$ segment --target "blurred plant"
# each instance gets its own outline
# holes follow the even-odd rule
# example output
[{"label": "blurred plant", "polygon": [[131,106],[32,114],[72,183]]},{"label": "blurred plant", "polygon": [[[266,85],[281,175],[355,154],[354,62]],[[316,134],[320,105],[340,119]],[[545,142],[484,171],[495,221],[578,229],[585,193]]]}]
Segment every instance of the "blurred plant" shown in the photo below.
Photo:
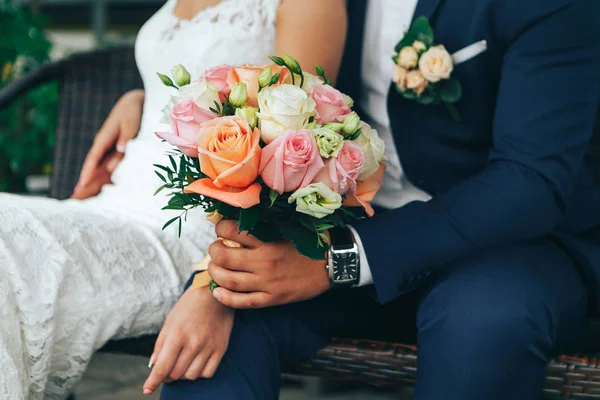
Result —
[{"label": "blurred plant", "polygon": [[[0,110],[0,191],[21,192],[25,191],[25,177],[35,174],[50,174],[51,167],[57,116],[58,88],[57,83],[50,83],[32,90],[10,106]],[[17,6],[10,0],[0,0],[0,90],[26,73],[38,67],[49,60],[51,44],[44,32],[47,20],[38,14],[35,2],[28,5]]]}]

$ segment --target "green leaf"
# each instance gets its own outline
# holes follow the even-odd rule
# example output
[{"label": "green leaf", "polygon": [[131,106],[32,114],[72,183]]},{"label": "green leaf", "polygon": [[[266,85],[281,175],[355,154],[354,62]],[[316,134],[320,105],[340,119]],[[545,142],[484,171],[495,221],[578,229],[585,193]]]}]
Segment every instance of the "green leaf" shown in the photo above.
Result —
[{"label": "green leaf", "polygon": [[250,208],[240,210],[239,225],[239,232],[247,231],[251,233],[254,228],[260,220],[262,215],[259,207],[255,206]]},{"label": "green leaf", "polygon": [[395,65],[396,64],[398,63],[398,60],[399,56],[397,55],[396,55],[392,57],[392,59]]},{"label": "green leaf", "polygon": [[315,243],[315,238],[318,233],[305,227],[299,223],[289,223],[282,226],[282,232],[284,237],[292,241],[299,253],[314,260],[325,260],[326,248],[317,246]]},{"label": "green leaf", "polygon": [[173,223],[179,219],[180,219],[180,216],[170,219],[168,222],[166,222],[162,228],[162,230],[164,230]]},{"label": "green leaf", "polygon": [[[415,19],[409,31],[414,35],[416,39],[424,43],[428,47],[433,45],[434,41],[434,33],[429,21],[424,15]],[[414,41],[410,43],[412,44]]]},{"label": "green leaf", "polygon": [[410,31],[405,34],[405,35],[401,41],[397,44],[395,48],[395,52],[398,53],[405,47],[410,46],[413,44],[416,39],[416,35]]},{"label": "green leaf", "polygon": [[161,186],[155,191],[154,196],[156,196],[157,195],[169,185],[166,184]]},{"label": "green leaf", "polygon": [[450,103],[455,103],[459,101],[462,96],[462,86],[459,81],[455,78],[450,78],[449,80],[441,81],[440,84],[441,89],[440,92],[440,97],[443,102]]},{"label": "green leaf", "polygon": [[275,202],[279,196],[279,193],[272,189],[270,189],[269,194],[270,203],[269,208],[273,207],[273,206]]},{"label": "green leaf", "polygon": [[428,105],[435,103],[436,97],[429,93],[425,92],[416,98],[416,100],[419,104]]},{"label": "green leaf", "polygon": [[265,243],[269,243],[277,241],[282,239],[282,234],[280,229],[278,225],[274,223],[259,222],[253,229],[252,234],[261,241]]},{"label": "green leaf", "polygon": [[410,100],[414,100],[418,98],[418,95],[414,92],[412,90],[408,90],[402,91],[398,88],[398,90],[403,97]]},{"label": "green leaf", "polygon": [[154,171],[157,176],[164,182],[167,183],[166,178],[161,174],[157,171]]}]

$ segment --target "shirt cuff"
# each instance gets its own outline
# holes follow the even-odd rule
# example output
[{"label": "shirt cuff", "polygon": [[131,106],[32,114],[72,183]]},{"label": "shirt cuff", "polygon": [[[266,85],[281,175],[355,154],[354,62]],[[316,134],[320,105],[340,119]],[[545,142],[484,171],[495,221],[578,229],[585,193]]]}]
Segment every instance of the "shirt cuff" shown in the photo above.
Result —
[{"label": "shirt cuff", "polygon": [[360,273],[358,286],[361,287],[373,284],[373,280],[372,275],[366,254],[360,237],[355,229],[351,226],[347,225],[352,233],[357,244],[359,249],[359,265]]}]

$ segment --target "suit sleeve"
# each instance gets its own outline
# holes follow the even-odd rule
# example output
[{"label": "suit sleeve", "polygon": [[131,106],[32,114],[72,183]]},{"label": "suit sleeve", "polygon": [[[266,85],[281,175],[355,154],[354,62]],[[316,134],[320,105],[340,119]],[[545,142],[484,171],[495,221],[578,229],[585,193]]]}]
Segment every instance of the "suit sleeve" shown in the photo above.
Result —
[{"label": "suit sleeve", "polygon": [[482,248],[542,237],[554,229],[562,219],[592,136],[600,94],[600,8],[596,0],[566,1],[550,10],[539,11],[516,31],[505,52],[493,126],[493,147],[490,151],[488,165],[483,171],[426,203],[414,202],[384,215],[354,224],[364,247],[372,273],[379,301],[385,303],[402,294],[416,280],[447,263]]}]

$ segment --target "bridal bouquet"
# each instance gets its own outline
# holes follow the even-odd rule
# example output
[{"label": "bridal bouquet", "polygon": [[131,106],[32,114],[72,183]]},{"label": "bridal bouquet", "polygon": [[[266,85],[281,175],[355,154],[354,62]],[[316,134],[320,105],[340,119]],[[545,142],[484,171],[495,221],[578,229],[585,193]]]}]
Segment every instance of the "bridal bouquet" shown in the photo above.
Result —
[{"label": "bridal bouquet", "polygon": [[212,215],[237,221],[240,231],[247,231],[265,243],[285,239],[292,241],[300,253],[313,259],[324,259],[328,245],[327,230],[335,226],[341,226],[358,218],[349,207],[364,207],[368,215],[374,214],[370,203],[381,184],[384,168],[384,143],[377,133],[352,110],[353,100],[332,87],[322,68],[316,65],[316,76],[303,71],[296,60],[286,55],[272,58],[273,65],[220,66],[205,72],[201,77],[193,81],[188,71],[180,65],[172,69],[172,77],[158,74],[163,83],[177,90],[164,110],[164,121],[170,123],[170,132],[156,132],[157,136],[177,148],[169,155],[170,165],[155,165],[157,174],[164,184],[156,191],[170,190],[170,198],[164,210],[181,210],[181,215],[168,221],[163,229],[178,221],[180,235],[182,222],[190,209],[201,207]]}]

